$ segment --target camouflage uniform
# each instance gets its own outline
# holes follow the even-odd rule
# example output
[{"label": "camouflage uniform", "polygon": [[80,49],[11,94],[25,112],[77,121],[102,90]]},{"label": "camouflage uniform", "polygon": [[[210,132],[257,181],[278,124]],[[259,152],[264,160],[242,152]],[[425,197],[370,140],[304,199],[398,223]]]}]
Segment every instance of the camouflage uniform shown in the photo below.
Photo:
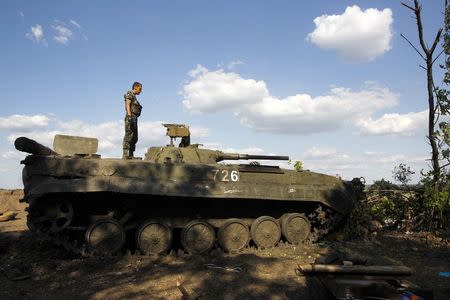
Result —
[{"label": "camouflage uniform", "polygon": [[128,98],[131,102],[131,117],[126,114],[125,119],[125,135],[123,141],[123,148],[124,156],[133,157],[133,153],[135,150],[135,146],[138,140],[138,131],[137,118],[139,117],[142,107],[139,103],[133,91],[128,91],[124,96],[124,100],[125,102]]}]

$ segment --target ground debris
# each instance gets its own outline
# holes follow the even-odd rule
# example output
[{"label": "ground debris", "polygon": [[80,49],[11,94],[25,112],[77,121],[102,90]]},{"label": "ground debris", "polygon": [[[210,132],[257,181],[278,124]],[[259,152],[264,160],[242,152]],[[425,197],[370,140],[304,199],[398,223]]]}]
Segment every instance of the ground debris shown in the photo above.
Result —
[{"label": "ground debris", "polygon": [[205,264],[204,267],[208,269],[218,270],[222,270],[226,272],[232,272],[239,273],[243,271],[243,268],[239,266],[235,267],[225,266],[218,266],[214,264]]},{"label": "ground debris", "polygon": [[19,212],[7,211],[3,213],[0,213],[0,222],[5,222],[10,221],[15,219],[18,213]]},{"label": "ground debris", "polygon": [[189,289],[185,287],[185,283],[183,282],[182,284],[181,279],[182,278],[179,278],[176,283],[176,285],[179,290],[182,294],[182,300],[196,300],[200,298],[201,294],[197,291],[193,289]]}]

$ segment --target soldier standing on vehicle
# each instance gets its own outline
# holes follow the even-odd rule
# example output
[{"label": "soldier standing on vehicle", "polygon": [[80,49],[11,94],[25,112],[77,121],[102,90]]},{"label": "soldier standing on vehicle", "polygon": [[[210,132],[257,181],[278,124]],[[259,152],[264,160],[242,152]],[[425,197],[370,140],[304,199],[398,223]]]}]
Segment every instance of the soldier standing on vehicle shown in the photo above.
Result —
[{"label": "soldier standing on vehicle", "polygon": [[134,156],[135,146],[138,140],[138,129],[137,120],[141,113],[142,107],[136,97],[138,95],[142,92],[142,84],[138,82],[134,82],[132,86],[132,90],[128,91],[124,96],[126,116],[125,117],[125,135],[123,141],[123,159],[132,159]]}]

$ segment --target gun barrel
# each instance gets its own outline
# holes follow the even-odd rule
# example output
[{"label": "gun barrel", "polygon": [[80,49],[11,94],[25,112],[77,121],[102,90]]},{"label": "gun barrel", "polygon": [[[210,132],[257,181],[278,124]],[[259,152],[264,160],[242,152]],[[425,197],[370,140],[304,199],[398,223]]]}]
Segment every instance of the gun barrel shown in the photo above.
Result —
[{"label": "gun barrel", "polygon": [[251,155],[247,154],[231,153],[224,153],[220,155],[219,154],[217,161],[228,160],[248,160],[252,159],[259,160],[289,160],[289,156],[285,156],[265,155]]},{"label": "gun barrel", "polygon": [[267,155],[247,155],[248,158],[246,159],[253,159],[270,160],[289,160],[289,156],[285,156]]},{"label": "gun barrel", "polygon": [[59,154],[49,148],[31,139],[24,137],[20,137],[15,140],[14,144],[16,149],[23,152],[26,152],[31,154],[47,156],[48,155],[57,155]]}]

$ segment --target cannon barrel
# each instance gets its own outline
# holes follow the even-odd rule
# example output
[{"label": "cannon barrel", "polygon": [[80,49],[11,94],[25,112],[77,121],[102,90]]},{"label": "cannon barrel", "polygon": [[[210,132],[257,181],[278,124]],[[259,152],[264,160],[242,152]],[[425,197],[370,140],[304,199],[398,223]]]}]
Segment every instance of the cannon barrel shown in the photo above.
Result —
[{"label": "cannon barrel", "polygon": [[15,140],[14,144],[16,149],[22,152],[26,152],[31,154],[47,156],[48,155],[57,155],[59,154],[49,148],[31,139],[24,137],[20,137]]},{"label": "cannon barrel", "polygon": [[220,153],[217,158],[217,162],[224,160],[249,160],[253,159],[258,160],[289,160],[289,156],[285,156],[265,155],[251,155],[247,154],[231,153]]}]

